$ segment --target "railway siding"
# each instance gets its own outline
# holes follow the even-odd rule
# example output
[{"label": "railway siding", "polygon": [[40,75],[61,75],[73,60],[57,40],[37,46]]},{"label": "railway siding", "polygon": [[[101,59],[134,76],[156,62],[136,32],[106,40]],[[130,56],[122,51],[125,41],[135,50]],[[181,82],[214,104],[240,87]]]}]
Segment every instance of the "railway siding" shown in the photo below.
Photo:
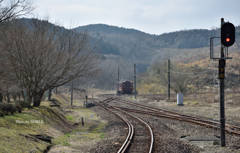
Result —
[{"label": "railway siding", "polygon": [[[213,123],[218,124],[217,122],[196,117],[191,116],[178,113],[171,111],[163,110],[165,109],[155,108],[153,107],[140,104],[125,100],[121,99],[115,99],[118,100],[120,102],[126,103],[126,104],[141,108],[142,108],[148,111],[142,111],[137,109],[121,108],[130,111],[139,113],[148,114],[153,116],[157,116],[162,117],[184,121],[200,125],[205,126],[209,128],[211,128],[214,126]],[[226,127],[225,131],[232,134],[239,136],[240,136],[240,127],[235,126],[227,124],[226,123]],[[218,126],[215,126],[215,128],[218,128]]]}]

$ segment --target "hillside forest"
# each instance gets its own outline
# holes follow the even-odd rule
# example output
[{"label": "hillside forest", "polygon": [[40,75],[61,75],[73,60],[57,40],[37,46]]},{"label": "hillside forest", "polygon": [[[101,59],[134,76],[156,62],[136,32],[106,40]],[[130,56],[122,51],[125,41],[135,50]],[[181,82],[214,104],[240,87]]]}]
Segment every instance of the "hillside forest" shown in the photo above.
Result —
[{"label": "hillside forest", "polygon": [[[132,65],[136,64],[137,70],[137,88],[138,93],[148,94],[149,93],[167,93],[167,60],[170,59],[171,79],[171,92],[182,92],[186,93],[193,92],[200,92],[201,90],[205,90],[213,85],[213,78],[217,78],[216,73],[218,73],[217,65],[217,61],[210,60],[210,37],[220,37],[220,28],[212,28],[211,30],[201,29],[185,30],[162,34],[160,35],[152,35],[132,29],[119,28],[119,27],[100,24],[77,27],[75,31],[88,30],[93,39],[101,40],[100,46],[104,46],[101,53],[103,56],[102,61],[99,66],[101,67],[102,71],[101,75],[98,76],[98,79],[89,81],[88,86],[90,87],[94,85],[94,87],[109,90],[115,90],[115,86],[117,79],[118,67],[120,70],[120,79],[133,81],[134,66]],[[236,41],[234,45],[228,48],[229,57],[235,57],[231,60],[227,60],[226,75],[226,87],[230,89],[238,87],[238,77],[239,73],[238,71],[240,47],[240,27],[236,25]],[[214,56],[219,56],[220,48],[220,39],[214,39]],[[180,80],[183,82],[184,89],[180,89],[180,87],[176,87]]]}]

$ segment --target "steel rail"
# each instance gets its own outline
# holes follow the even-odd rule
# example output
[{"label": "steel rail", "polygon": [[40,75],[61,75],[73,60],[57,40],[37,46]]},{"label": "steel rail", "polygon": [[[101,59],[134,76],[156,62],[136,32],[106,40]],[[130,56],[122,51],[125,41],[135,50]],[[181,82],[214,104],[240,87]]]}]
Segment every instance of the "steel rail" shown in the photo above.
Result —
[{"label": "steel rail", "polygon": [[128,147],[132,140],[133,135],[134,133],[134,129],[132,124],[124,117],[117,113],[116,113],[103,105],[104,104],[100,104],[104,102],[104,101],[108,101],[112,99],[113,98],[108,98],[102,101],[98,102],[94,99],[92,99],[93,101],[97,103],[102,107],[114,114],[126,123],[128,127],[128,131],[129,131],[127,136],[124,142],[121,147],[118,151],[117,153],[124,153]]},{"label": "steel rail", "polygon": [[[136,103],[130,101],[124,100],[117,98],[115,98],[115,99],[124,103],[138,107],[143,108],[146,110],[150,110],[150,112],[148,111],[144,111],[133,109],[125,108],[121,107],[121,109],[125,109],[127,111],[132,111],[138,113],[147,114],[149,115],[163,117],[168,118],[175,119],[188,122],[193,123],[204,126],[208,127],[212,127],[219,128],[218,126],[213,125],[213,123],[218,124],[220,124],[217,122],[208,120],[195,117],[174,112],[152,107],[151,106],[147,106],[142,104]],[[226,127],[225,131],[230,133],[233,134],[240,136],[240,128],[235,126],[226,124]],[[118,106],[113,106],[116,107]]]},{"label": "steel rail", "polygon": [[125,118],[122,116],[118,114],[118,116],[119,116],[127,123],[129,130],[128,136],[127,137],[125,141],[122,145],[118,152],[119,153],[124,153],[128,147],[132,139],[134,133],[134,129],[132,124]]},{"label": "steel rail", "polygon": [[148,129],[150,133],[151,137],[151,143],[149,149],[149,153],[151,153],[153,148],[154,139],[152,130],[150,126],[145,122],[141,119],[123,110],[119,108],[115,107],[116,108],[112,107],[113,108],[118,110],[126,114],[128,114],[128,115],[133,117],[134,118],[135,118],[144,124]]},{"label": "steel rail", "polygon": [[[194,123],[200,125],[208,127],[212,127],[219,128],[218,126],[213,125],[210,123],[206,123],[199,121],[194,120],[186,118],[181,118],[183,117],[169,114],[164,114],[156,112],[152,112],[140,110],[135,109],[125,108],[118,107],[116,108],[121,108],[123,110],[137,113],[150,115],[153,116],[168,118],[176,120],[185,121],[190,123]],[[226,129],[225,131],[229,132],[236,135],[240,136],[240,132],[239,131],[235,131],[231,129]],[[116,107],[115,105],[114,107]]]},{"label": "steel rail", "polygon": [[[142,108],[150,110],[155,110],[170,113],[168,114],[173,114],[181,116],[183,119],[183,117],[191,119],[198,121],[199,121],[211,124],[221,124],[218,122],[214,121],[200,118],[192,116],[182,114],[171,111],[166,110],[162,109],[149,106],[137,103],[136,103],[129,101],[121,99],[118,98],[119,101],[126,103],[130,105],[131,105]],[[225,124],[226,126],[227,127],[232,130],[235,130],[240,131],[240,127],[235,126],[233,125]]]}]

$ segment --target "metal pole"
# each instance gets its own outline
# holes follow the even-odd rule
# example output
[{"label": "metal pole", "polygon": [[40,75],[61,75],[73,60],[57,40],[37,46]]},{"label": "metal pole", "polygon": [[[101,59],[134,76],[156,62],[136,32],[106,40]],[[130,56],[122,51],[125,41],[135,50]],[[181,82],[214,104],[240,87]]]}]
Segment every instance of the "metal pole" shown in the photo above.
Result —
[{"label": "metal pole", "polygon": [[86,107],[88,107],[88,100],[87,102],[88,96],[86,94]]},{"label": "metal pole", "polygon": [[[221,147],[225,147],[225,116],[224,99],[224,79],[225,75],[224,77],[225,69],[224,71],[225,67],[225,59],[221,59],[220,61],[219,59],[219,71],[220,87],[220,122],[221,140],[220,145],[221,143]],[[222,44],[221,45],[221,57],[224,57],[224,51],[223,53],[224,48]],[[221,22],[221,27],[224,23],[224,20],[222,17]]]},{"label": "metal pole", "polygon": [[225,115],[224,100],[224,79],[220,79],[220,117],[221,133],[221,146],[224,147],[225,145]]},{"label": "metal pole", "polygon": [[71,107],[73,104],[73,81],[72,79],[71,86]]},{"label": "metal pole", "polygon": [[134,88],[135,100],[136,98],[136,64],[134,64]]},{"label": "metal pole", "polygon": [[117,90],[117,95],[119,92],[119,67],[118,69],[118,77]]},{"label": "metal pole", "polygon": [[170,101],[170,59],[168,59],[168,98]]}]

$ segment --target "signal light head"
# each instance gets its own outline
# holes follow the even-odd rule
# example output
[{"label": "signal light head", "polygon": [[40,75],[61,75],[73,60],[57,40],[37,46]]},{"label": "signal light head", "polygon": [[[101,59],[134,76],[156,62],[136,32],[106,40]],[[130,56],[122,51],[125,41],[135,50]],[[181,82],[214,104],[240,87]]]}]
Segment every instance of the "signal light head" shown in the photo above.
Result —
[{"label": "signal light head", "polygon": [[235,40],[235,27],[232,23],[226,22],[228,23],[224,23],[221,28],[221,44],[227,47],[230,46],[232,46],[234,44]]}]

